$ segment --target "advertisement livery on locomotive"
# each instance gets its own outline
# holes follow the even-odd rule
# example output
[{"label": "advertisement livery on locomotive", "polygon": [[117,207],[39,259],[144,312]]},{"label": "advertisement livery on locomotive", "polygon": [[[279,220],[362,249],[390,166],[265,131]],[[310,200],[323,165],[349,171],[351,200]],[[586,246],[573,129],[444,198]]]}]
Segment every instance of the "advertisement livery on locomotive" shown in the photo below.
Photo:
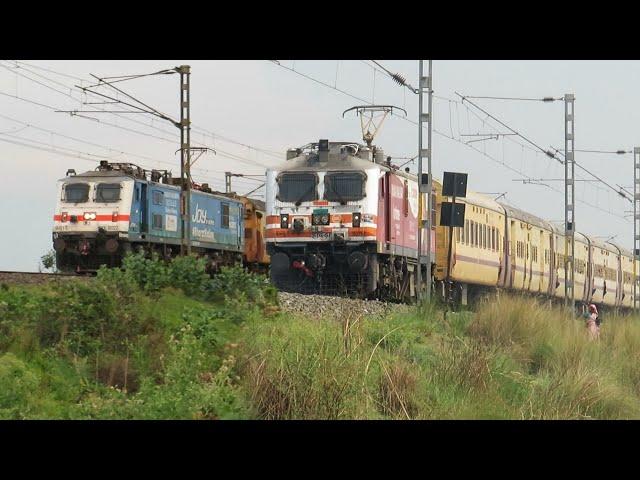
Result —
[{"label": "advertisement livery on locomotive", "polygon": [[[161,257],[168,258],[179,254],[181,241],[180,189],[166,172],[153,171],[149,172],[131,164],[101,162],[97,170],[69,176],[58,182],[58,199],[54,216],[53,241],[58,267],[61,271],[83,272],[96,270],[100,265],[119,266],[124,255],[131,251],[157,252]],[[219,266],[237,263],[243,260],[245,244],[245,214],[254,212],[245,212],[242,199],[213,193],[204,185],[192,191],[190,205],[191,218],[190,229],[192,252],[208,257],[210,270],[215,271]]]}]

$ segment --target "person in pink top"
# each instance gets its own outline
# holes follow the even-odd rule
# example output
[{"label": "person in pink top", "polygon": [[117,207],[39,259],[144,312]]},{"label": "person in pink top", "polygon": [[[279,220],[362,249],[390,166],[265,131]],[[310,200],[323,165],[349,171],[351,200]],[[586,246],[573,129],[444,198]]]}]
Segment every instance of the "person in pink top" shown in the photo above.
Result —
[{"label": "person in pink top", "polygon": [[598,312],[597,308],[595,304],[590,304],[588,308],[589,312],[586,323],[587,329],[589,333],[590,339],[595,340],[599,339],[600,329],[597,321],[598,319]]}]

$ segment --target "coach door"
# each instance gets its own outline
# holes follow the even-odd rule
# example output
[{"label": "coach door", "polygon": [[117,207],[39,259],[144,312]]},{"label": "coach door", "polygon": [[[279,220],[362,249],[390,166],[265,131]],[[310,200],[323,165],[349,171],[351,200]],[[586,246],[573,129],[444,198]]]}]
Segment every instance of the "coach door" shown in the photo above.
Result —
[{"label": "coach door", "polygon": [[498,253],[499,251],[499,260],[500,262],[498,280],[498,287],[504,287],[506,282],[506,274],[508,262],[508,238],[507,217],[505,213],[504,224],[504,236],[500,237],[500,229],[496,228],[497,240],[496,238]]},{"label": "coach door", "polygon": [[132,233],[137,234],[144,238],[144,234],[147,232],[146,211],[147,213],[146,200],[146,184],[136,182],[134,188],[134,196],[131,209],[130,224],[130,229]]}]

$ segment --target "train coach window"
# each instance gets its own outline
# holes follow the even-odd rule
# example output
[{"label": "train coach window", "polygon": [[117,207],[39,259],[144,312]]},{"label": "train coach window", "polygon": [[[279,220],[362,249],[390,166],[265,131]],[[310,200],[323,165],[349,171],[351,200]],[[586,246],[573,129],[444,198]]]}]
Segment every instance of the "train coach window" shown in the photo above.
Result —
[{"label": "train coach window", "polygon": [[67,184],[65,187],[65,201],[73,203],[78,203],[87,202],[89,193],[89,185],[87,184],[73,183],[75,184]]},{"label": "train coach window", "polygon": [[470,233],[469,220],[465,220],[464,238],[464,243],[467,245],[469,245],[469,239]]},{"label": "train coach window", "polygon": [[476,243],[476,235],[475,222],[471,220],[470,221],[469,225],[470,229],[470,245],[475,247]]},{"label": "train coach window", "polygon": [[96,193],[96,201],[106,203],[112,202],[116,202],[120,200],[120,194],[121,186],[119,183],[115,184],[110,184],[102,183],[97,186]]},{"label": "train coach window", "polygon": [[317,175],[313,173],[282,173],[277,178],[278,190],[277,199],[284,202],[290,202],[297,203],[311,201],[318,199],[317,189],[318,179]]},{"label": "train coach window", "polygon": [[[366,173],[357,171],[349,172],[329,172],[325,175],[324,180],[325,188],[324,199],[331,201],[338,201],[343,202],[361,200],[365,195]],[[407,185],[405,181],[405,193],[408,189]]]}]

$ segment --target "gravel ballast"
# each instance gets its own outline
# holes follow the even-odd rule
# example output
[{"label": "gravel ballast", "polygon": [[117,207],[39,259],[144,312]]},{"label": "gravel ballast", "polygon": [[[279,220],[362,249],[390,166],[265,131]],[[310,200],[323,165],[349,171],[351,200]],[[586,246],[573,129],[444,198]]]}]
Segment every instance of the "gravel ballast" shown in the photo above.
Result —
[{"label": "gravel ballast", "polygon": [[317,295],[306,295],[294,293],[283,292],[279,292],[278,295],[280,307],[282,311],[306,316],[319,319],[332,319],[339,320],[343,319],[347,316],[356,317],[360,316],[373,317],[382,317],[393,312],[404,312],[409,310],[409,306],[403,304],[389,303],[376,300],[367,300],[329,296]]}]

